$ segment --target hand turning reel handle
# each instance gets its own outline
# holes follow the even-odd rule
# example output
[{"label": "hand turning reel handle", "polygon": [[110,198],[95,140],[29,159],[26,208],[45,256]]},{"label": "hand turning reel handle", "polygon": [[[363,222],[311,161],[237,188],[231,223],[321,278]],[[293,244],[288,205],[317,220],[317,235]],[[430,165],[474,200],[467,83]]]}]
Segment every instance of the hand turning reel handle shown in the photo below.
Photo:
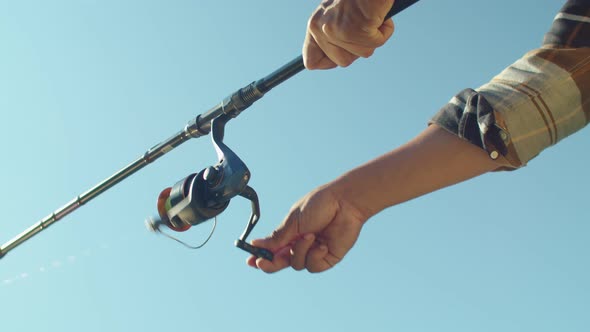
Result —
[{"label": "hand turning reel handle", "polygon": [[223,142],[225,125],[231,119],[231,115],[223,114],[211,121],[211,133],[213,144],[218,156],[218,163],[202,170],[198,173],[192,174],[176,183],[172,188],[167,188],[162,191],[158,199],[158,217],[149,218],[147,222],[150,229],[161,233],[160,226],[165,225],[172,230],[179,232],[187,231],[191,226],[197,225],[217,216],[223,212],[229,204],[231,199],[238,195],[252,201],[252,211],[250,219],[244,232],[236,242],[236,246],[258,257],[273,260],[273,253],[263,248],[254,247],[245,241],[247,237],[253,229],[259,219],[260,211],[258,197],[254,189],[247,185],[250,178],[250,172],[244,162]]}]

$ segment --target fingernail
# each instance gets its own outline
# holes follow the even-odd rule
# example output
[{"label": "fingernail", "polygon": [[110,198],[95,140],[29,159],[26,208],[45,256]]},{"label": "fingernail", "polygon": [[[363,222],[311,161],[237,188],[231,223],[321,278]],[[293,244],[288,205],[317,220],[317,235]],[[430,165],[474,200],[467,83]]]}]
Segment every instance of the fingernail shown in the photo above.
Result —
[{"label": "fingernail", "polygon": [[308,240],[313,240],[314,236],[312,233],[309,233],[304,235],[304,239],[310,241]]}]

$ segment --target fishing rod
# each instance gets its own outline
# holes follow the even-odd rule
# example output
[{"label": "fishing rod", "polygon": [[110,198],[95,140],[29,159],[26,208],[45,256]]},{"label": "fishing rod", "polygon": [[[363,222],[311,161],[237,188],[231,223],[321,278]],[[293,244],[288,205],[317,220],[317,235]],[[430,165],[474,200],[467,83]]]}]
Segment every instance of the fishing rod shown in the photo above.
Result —
[{"label": "fishing rod", "polygon": [[[234,92],[212,108],[188,122],[182,130],[146,151],[143,155],[125,167],[67,203],[31,226],[7,242],[0,246],[0,259],[15,248],[130,176],[190,139],[208,135],[211,131],[213,144],[218,156],[217,164],[206,168],[179,181],[172,187],[164,189],[158,197],[158,216],[147,219],[147,225],[152,231],[161,233],[193,249],[199,248],[203,245],[192,247],[162,231],[161,226],[166,226],[170,229],[179,232],[185,231],[193,226],[214,218],[226,209],[231,199],[238,195],[252,201],[252,212],[247,227],[236,242],[236,246],[258,257],[272,260],[273,254],[268,250],[250,245],[245,240],[258,222],[260,211],[257,194],[248,184],[250,172],[243,162],[223,141],[225,126],[229,120],[233,119],[272,89],[305,69],[302,56],[298,56],[270,74]],[[385,18],[388,19],[420,0],[396,0]]]}]

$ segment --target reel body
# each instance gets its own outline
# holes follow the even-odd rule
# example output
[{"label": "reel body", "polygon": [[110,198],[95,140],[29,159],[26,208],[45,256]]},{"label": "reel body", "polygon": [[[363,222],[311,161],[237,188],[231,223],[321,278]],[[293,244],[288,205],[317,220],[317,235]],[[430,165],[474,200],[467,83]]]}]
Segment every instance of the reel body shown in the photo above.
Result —
[{"label": "reel body", "polygon": [[203,176],[205,169],[198,173],[194,173],[179,181],[172,187],[167,188],[162,191],[158,199],[158,213],[163,222],[171,229],[175,231],[182,232],[188,230],[191,226],[195,226],[212,218],[223,212],[229,204],[229,200],[223,203],[217,203],[207,199],[211,193]]},{"label": "reel body", "polygon": [[[231,115],[223,114],[211,122],[211,131],[213,143],[218,157],[218,163],[190,175],[179,181],[171,187],[164,189],[159,195],[157,205],[159,218],[149,218],[147,227],[156,232],[162,232],[159,226],[164,225],[177,232],[183,232],[210,219],[215,218],[227,208],[232,198],[238,195],[252,201],[252,214],[244,232],[235,243],[236,246],[256,256],[272,260],[273,256],[272,252],[263,248],[254,247],[245,241],[247,237],[253,229],[259,219],[260,211],[258,197],[254,189],[248,186],[251,175],[245,164],[228,146],[223,143],[225,124],[231,119]],[[166,235],[192,248],[198,248],[202,246],[192,247],[171,236]]]}]

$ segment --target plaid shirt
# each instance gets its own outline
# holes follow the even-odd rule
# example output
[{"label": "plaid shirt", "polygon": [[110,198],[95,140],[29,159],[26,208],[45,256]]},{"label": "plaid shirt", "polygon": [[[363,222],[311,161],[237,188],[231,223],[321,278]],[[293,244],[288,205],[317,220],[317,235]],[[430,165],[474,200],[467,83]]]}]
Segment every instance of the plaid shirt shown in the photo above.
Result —
[{"label": "plaid shirt", "polygon": [[590,0],[569,0],[555,17],[550,31],[546,34],[542,47],[528,53],[491,80],[477,89],[467,89],[460,92],[432,118],[431,123],[435,123],[462,138],[486,150],[492,159],[497,159],[502,154],[514,169],[523,166],[543,150],[584,127],[590,120]]}]

